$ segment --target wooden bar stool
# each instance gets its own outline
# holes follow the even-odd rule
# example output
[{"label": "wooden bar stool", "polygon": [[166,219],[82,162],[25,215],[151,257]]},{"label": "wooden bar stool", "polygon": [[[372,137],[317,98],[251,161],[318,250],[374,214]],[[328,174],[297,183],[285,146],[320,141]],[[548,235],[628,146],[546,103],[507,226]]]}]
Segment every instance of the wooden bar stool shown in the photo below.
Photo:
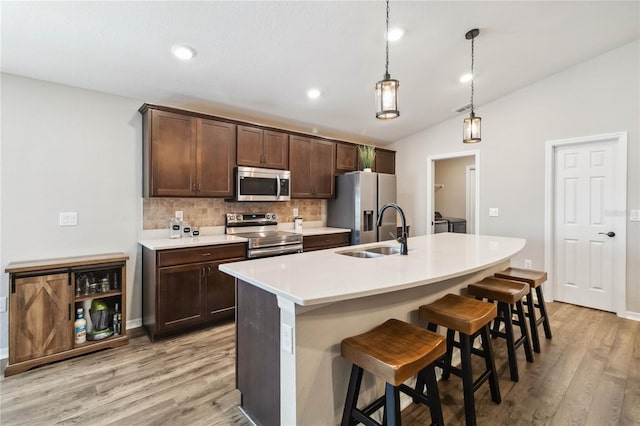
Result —
[{"label": "wooden bar stool", "polygon": [[[497,311],[494,304],[452,294],[448,294],[443,297],[429,304],[420,306],[419,311],[420,319],[427,322],[429,330],[436,331],[438,324],[447,328],[447,348],[445,357],[434,364],[443,369],[443,380],[447,380],[451,372],[462,378],[466,425],[476,425],[475,404],[474,393],[485,381],[489,380],[492,400],[497,404],[501,403],[501,398],[489,333],[489,323],[496,317]],[[471,354],[482,356],[485,361],[485,370],[474,382],[471,361]],[[451,366],[453,346],[460,348],[461,360],[461,368]],[[477,336],[481,336],[482,350],[473,348],[473,342]],[[423,385],[419,376],[416,385],[416,390],[422,392]],[[459,342],[454,340],[456,330],[459,335]]]},{"label": "wooden bar stool", "polygon": [[[537,328],[542,322],[546,339],[552,339],[552,335],[541,285],[547,280],[547,273],[543,271],[515,268],[509,268],[494,275],[499,278],[514,280],[527,283],[530,289],[525,299],[525,303],[527,306],[527,311],[526,315],[529,319],[531,337],[534,351],[540,354],[540,347],[539,336]],[[535,308],[539,309],[540,315],[536,318]],[[534,300],[534,289],[537,297],[537,305]]]},{"label": "wooden bar stool", "polygon": [[[351,425],[360,422],[367,425],[381,425],[370,417],[372,413],[384,406],[383,425],[401,425],[399,397],[399,390],[413,397],[414,401],[422,403],[429,407],[433,424],[444,425],[433,362],[444,354],[446,345],[444,337],[421,328],[396,319],[391,319],[365,333],[344,339],[341,344],[341,355],[353,363],[342,421],[343,426]],[[363,373],[363,369],[386,381],[385,394],[363,409],[356,408]],[[427,386],[427,396],[422,391],[418,392],[402,383],[416,374]]]},{"label": "wooden bar stool", "polygon": [[[506,338],[511,380],[515,382],[519,380],[516,355],[516,349],[521,346],[524,346],[527,363],[534,360],[527,326],[525,320],[522,299],[529,293],[529,286],[525,283],[492,277],[487,277],[479,282],[468,285],[468,293],[480,299],[483,298],[498,301],[498,314],[492,335],[495,337],[501,337]],[[518,324],[522,335],[517,339],[514,338],[513,327],[513,306],[515,305],[518,318]],[[499,322],[505,323],[505,333],[499,331]]]}]

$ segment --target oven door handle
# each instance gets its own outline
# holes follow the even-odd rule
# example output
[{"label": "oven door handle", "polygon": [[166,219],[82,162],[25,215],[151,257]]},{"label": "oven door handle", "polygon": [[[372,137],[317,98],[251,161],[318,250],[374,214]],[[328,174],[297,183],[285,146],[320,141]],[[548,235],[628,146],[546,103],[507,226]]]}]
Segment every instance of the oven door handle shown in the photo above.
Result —
[{"label": "oven door handle", "polygon": [[293,245],[281,246],[278,248],[271,247],[269,248],[253,249],[248,251],[248,258],[255,258],[272,256],[284,254],[301,253],[303,249],[302,244],[295,244]]},{"label": "oven door handle", "polygon": [[280,185],[280,175],[278,174],[276,175],[277,185],[277,191],[276,198],[279,199],[280,197],[281,192]]}]

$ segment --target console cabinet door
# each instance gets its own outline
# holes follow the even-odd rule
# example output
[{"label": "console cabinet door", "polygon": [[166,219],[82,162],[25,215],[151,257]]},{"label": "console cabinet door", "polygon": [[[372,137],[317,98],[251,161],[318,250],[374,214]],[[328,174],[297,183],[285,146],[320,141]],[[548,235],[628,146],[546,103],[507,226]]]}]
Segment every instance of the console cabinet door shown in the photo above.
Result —
[{"label": "console cabinet door", "polygon": [[374,168],[374,172],[380,173],[395,174],[395,152],[393,151],[384,150],[376,149],[376,154]]},{"label": "console cabinet door", "polygon": [[263,130],[257,127],[245,126],[237,126],[237,164],[241,166],[254,167],[264,167],[263,160]]},{"label": "console cabinet door", "polygon": [[263,167],[286,170],[289,166],[289,160],[288,156],[289,152],[289,135],[285,133],[266,130],[264,131],[263,146],[263,156],[264,162]]},{"label": "console cabinet door", "polygon": [[292,198],[332,198],[334,194],[336,150],[335,143],[315,139],[296,136],[291,136],[289,143],[289,156],[291,175]]},{"label": "console cabinet door", "polygon": [[68,273],[18,278],[14,281],[15,291],[10,296],[10,340],[9,365],[73,349],[74,339],[73,323],[75,319],[75,314],[72,310],[73,288],[70,284],[70,277]]},{"label": "console cabinet door", "polygon": [[195,196],[196,172],[194,165],[196,157],[196,121],[191,117],[185,115],[156,110],[151,110],[151,141],[148,156],[148,175],[150,196]]},{"label": "console cabinet door", "polygon": [[156,315],[156,325],[158,333],[196,326],[203,321],[203,312],[200,301],[204,299],[206,272],[206,264],[201,263],[181,266],[159,268],[159,276]]},{"label": "console cabinet door", "polygon": [[311,139],[292,135],[289,142],[289,156],[291,176],[291,198],[313,198],[312,185],[312,181],[310,165],[312,152],[312,146]]},{"label": "console cabinet door", "polygon": [[336,143],[336,170],[347,172],[354,171],[358,170],[358,158],[359,158],[357,146],[358,145],[342,143]]},{"label": "console cabinet door", "polygon": [[335,177],[336,145],[334,142],[315,140],[312,144],[312,152],[310,166],[313,185],[313,192],[314,198],[332,198],[334,195]]},{"label": "console cabinet door", "polygon": [[232,197],[234,192],[233,179],[234,170],[236,159],[236,130],[234,124],[197,118],[197,196],[206,197]]}]

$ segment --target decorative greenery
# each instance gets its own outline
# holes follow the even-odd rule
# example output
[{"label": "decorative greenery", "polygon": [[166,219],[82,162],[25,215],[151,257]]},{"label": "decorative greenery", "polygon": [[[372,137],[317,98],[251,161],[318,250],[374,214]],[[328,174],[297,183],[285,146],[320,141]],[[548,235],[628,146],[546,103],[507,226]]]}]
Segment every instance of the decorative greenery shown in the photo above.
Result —
[{"label": "decorative greenery", "polygon": [[363,168],[372,168],[376,153],[375,152],[375,147],[367,145],[359,145],[358,148],[359,154],[362,164]]}]

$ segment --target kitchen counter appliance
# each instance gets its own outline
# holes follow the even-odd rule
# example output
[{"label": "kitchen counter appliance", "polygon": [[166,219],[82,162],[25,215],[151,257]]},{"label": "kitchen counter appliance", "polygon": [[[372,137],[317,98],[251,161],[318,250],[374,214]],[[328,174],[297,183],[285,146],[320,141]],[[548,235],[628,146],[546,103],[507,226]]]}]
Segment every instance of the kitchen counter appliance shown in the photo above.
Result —
[{"label": "kitchen counter appliance", "polygon": [[348,228],[352,230],[351,237],[351,244],[355,245],[373,242],[395,239],[397,234],[396,215],[385,215],[380,227],[375,226],[381,208],[386,204],[396,202],[396,175],[367,172],[352,172],[336,177],[336,198],[328,200],[327,207],[327,227]]},{"label": "kitchen counter appliance", "polygon": [[225,217],[225,234],[248,238],[247,258],[251,259],[254,258],[267,257],[302,252],[303,248],[303,234],[281,231],[277,229],[277,213],[227,213]]},{"label": "kitchen counter appliance", "polygon": [[448,232],[461,233],[466,233],[466,220],[461,218],[449,217],[443,217],[437,210],[434,214],[434,233]]},{"label": "kitchen counter appliance", "polygon": [[235,170],[235,201],[286,201],[290,200],[290,171],[286,170],[281,170],[238,166]]}]

